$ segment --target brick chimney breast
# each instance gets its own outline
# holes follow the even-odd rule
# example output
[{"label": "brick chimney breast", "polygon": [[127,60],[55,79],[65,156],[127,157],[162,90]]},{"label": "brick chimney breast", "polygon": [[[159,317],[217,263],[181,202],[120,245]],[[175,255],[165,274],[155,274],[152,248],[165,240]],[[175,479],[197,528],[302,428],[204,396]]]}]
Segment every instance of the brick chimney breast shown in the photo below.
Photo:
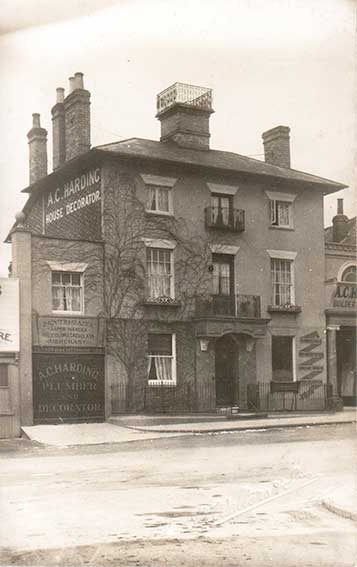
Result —
[{"label": "brick chimney breast", "polygon": [[65,121],[64,98],[64,88],[57,88],[56,93],[56,103],[52,110],[52,125],[53,147],[53,170],[59,169],[58,168],[65,163]]},{"label": "brick chimney breast", "polygon": [[210,137],[209,124],[210,115],[214,112],[212,108],[212,90],[204,87],[200,87],[181,83],[176,83],[161,92],[157,97],[157,117],[161,123],[161,135],[160,140],[164,142],[171,141],[182,147],[203,150],[208,150]]},{"label": "brick chimney breast", "polygon": [[29,148],[29,183],[31,185],[47,175],[47,130],[41,127],[40,120],[40,114],[36,113],[32,114],[33,120],[32,129],[27,133]]},{"label": "brick chimney breast", "polygon": [[75,73],[74,77],[70,77],[69,93],[64,100],[65,132],[65,160],[67,161],[76,157],[90,150],[91,143],[90,140],[90,92],[84,89],[83,78],[83,73]]},{"label": "brick chimney breast", "polygon": [[262,134],[263,142],[264,146],[265,162],[279,167],[290,168],[290,127],[279,125],[267,131]]}]

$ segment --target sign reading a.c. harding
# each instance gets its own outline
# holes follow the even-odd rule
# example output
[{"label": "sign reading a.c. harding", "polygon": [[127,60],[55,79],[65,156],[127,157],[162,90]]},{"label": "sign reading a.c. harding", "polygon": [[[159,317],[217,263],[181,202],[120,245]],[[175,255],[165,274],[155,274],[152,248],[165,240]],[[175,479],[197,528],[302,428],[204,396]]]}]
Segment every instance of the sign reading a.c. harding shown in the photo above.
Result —
[{"label": "sign reading a.c. harding", "polygon": [[13,278],[0,278],[0,352],[4,353],[9,352],[19,352],[19,283],[17,279]]}]

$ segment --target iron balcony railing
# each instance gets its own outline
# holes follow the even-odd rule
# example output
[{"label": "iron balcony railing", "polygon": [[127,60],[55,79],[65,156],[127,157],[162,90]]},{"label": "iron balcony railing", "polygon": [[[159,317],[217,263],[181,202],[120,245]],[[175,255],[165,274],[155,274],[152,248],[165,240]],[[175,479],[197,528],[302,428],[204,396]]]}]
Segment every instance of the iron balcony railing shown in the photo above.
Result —
[{"label": "iron balcony railing", "polygon": [[212,110],[212,90],[205,87],[196,86],[177,82],[166,89],[157,95],[157,112],[160,113],[178,103],[194,107],[198,107],[208,111]]},{"label": "iron balcony railing", "polygon": [[228,230],[236,232],[241,232],[245,230],[245,211],[240,209],[224,208],[212,206],[205,208],[205,223],[206,227],[210,228],[214,228],[224,230]]},{"label": "iron balcony railing", "polygon": [[226,316],[241,318],[260,318],[261,312],[260,296],[252,295],[239,294],[237,295],[213,295],[208,299],[200,299],[196,301],[195,316],[200,318]]}]

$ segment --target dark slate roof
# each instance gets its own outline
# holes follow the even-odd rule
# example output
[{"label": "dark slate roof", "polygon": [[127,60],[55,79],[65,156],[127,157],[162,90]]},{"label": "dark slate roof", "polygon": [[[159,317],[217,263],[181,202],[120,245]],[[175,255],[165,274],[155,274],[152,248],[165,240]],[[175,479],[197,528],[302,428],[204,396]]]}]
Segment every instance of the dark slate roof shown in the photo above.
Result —
[{"label": "dark slate roof", "polygon": [[[356,217],[347,220],[348,226],[347,233],[346,237],[342,240],[338,242],[338,244],[352,246],[356,246],[357,239],[356,222]],[[334,243],[333,238],[333,226],[325,227],[325,243]]]},{"label": "dark slate roof", "polygon": [[327,193],[339,190],[346,187],[346,185],[324,178],[288,168],[284,168],[268,164],[262,161],[231,152],[214,150],[199,150],[183,148],[172,142],[162,142],[138,138],[132,138],[123,141],[97,146],[95,150],[123,157],[132,157],[144,159],[158,160],[172,163],[189,165],[219,170],[228,172],[245,174],[249,176],[261,176],[283,180],[308,183],[313,185],[322,187]]}]

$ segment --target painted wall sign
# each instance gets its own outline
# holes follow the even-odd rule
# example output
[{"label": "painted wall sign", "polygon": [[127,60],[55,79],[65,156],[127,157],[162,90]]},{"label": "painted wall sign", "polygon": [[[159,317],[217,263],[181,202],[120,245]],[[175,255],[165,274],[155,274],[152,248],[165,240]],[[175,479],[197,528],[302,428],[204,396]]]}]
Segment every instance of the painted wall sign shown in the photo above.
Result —
[{"label": "painted wall sign", "polygon": [[52,420],[71,421],[83,419],[91,419],[100,420],[104,419],[104,357],[96,355],[71,355],[59,354],[53,355],[33,354],[33,391],[34,417],[37,422]]},{"label": "painted wall sign", "polygon": [[333,298],[333,306],[336,307],[354,308],[357,307],[357,285],[353,284],[338,283],[335,294]]},{"label": "painted wall sign", "polygon": [[19,283],[17,279],[13,278],[0,278],[0,352],[18,352],[20,343],[19,336]]},{"label": "painted wall sign", "polygon": [[101,168],[95,168],[84,172],[70,179],[61,185],[50,190],[43,195],[43,232],[48,235],[55,236],[65,236],[71,238],[77,238],[100,239],[100,233],[101,201]]},{"label": "painted wall sign", "polygon": [[102,331],[102,321],[96,318],[62,317],[38,317],[34,322],[34,344],[42,346],[80,347],[93,347],[102,346],[103,342]]}]

